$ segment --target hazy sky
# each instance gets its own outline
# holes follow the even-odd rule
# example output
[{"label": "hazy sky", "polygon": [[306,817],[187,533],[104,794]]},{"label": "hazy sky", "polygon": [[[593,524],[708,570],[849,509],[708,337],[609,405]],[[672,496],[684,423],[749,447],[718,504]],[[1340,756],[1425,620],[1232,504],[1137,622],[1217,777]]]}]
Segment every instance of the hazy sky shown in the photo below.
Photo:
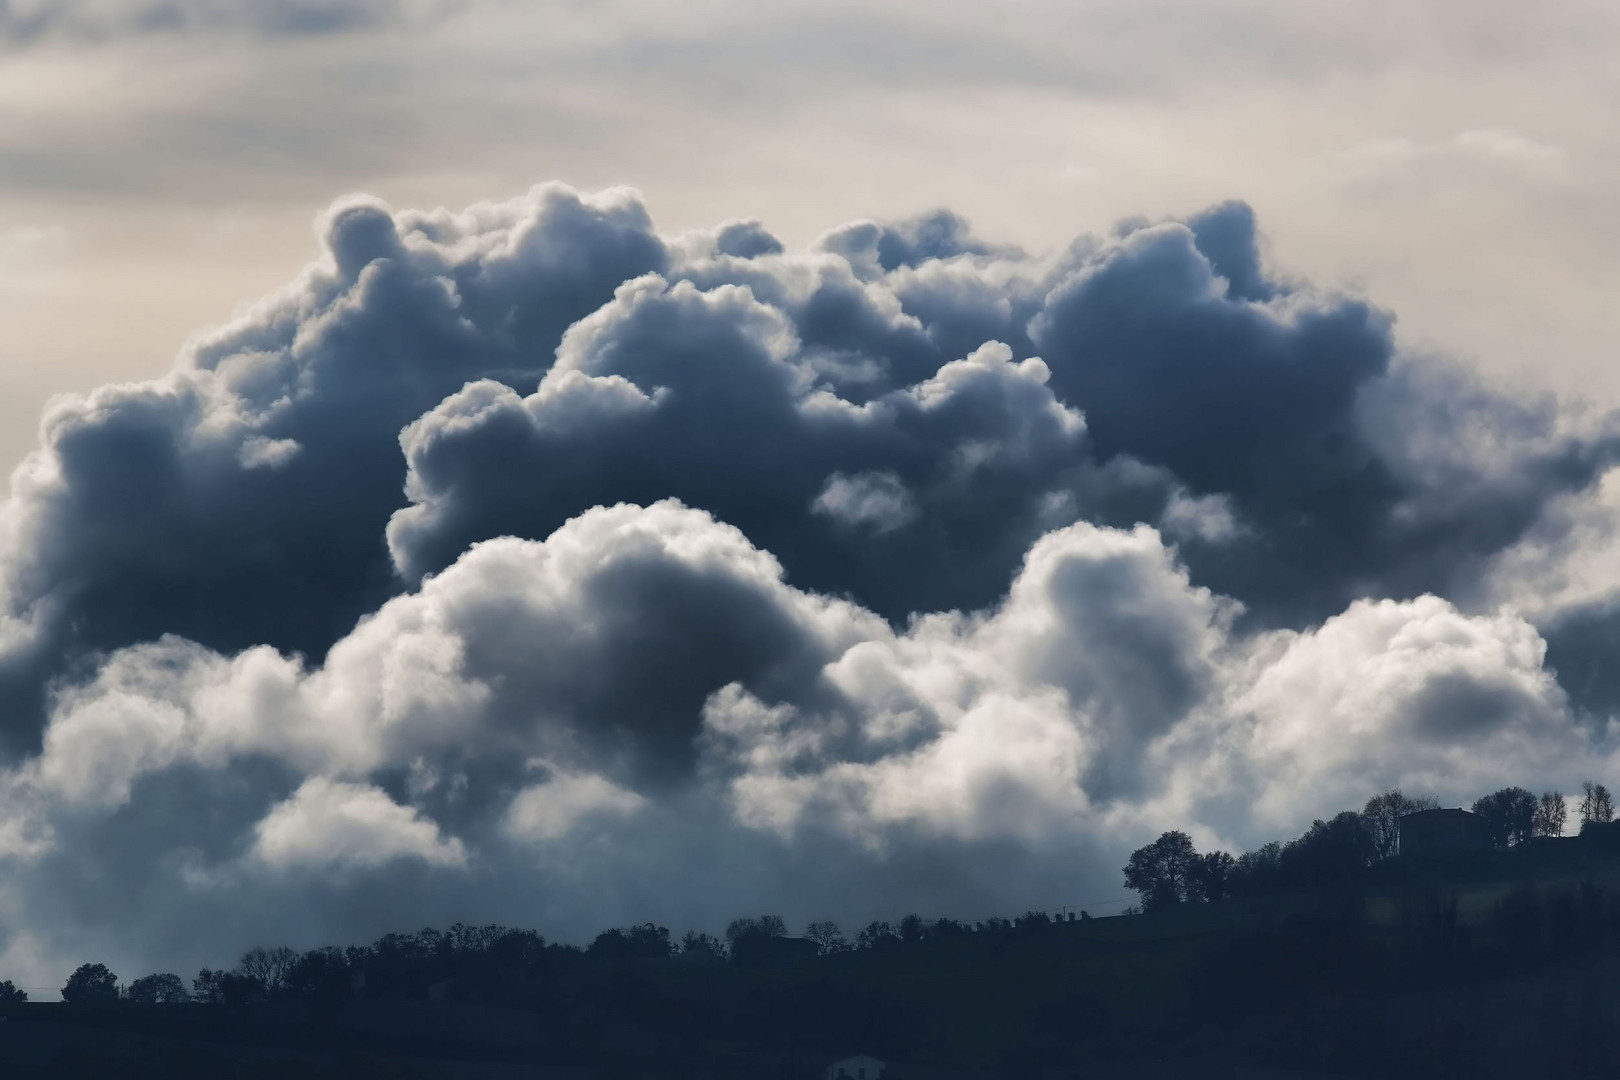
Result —
[{"label": "hazy sky", "polygon": [[502,919],[575,941],[614,921],[716,929],[745,911],[856,921],[911,911],[970,917],[1118,898],[1124,854],[1168,827],[1235,849],[1279,839],[1392,784],[1458,804],[1499,786],[1619,781],[1620,378],[1610,357],[1620,324],[1620,15],[1612,3],[653,3],[471,0],[0,0],[0,457],[16,467],[0,518],[0,978],[52,986],[78,961],[107,960],[123,976],[225,963],[251,944],[313,946],[433,923]]}]

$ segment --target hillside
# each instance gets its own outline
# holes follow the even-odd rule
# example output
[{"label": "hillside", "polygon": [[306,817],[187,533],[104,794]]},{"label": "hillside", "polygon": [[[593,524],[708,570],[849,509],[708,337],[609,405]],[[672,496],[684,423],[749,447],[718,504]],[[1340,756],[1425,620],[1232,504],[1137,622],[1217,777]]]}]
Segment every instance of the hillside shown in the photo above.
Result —
[{"label": "hillside", "polygon": [[351,957],[345,979],[234,1003],[26,1004],[7,1006],[0,1055],[19,1076],[269,1076],[816,1077],[830,1060],[862,1051],[891,1063],[885,1077],[1418,1076],[1528,1077],[1585,1076],[1620,1050],[1620,978],[1611,962],[1620,939],[1620,860],[1591,842],[1526,844],[1446,867],[1385,864],[1354,887],[1177,906],[1148,915],[1057,922],[1039,915],[972,926],[907,920],[904,931],[824,956],[793,949],[734,949],[730,960],[690,949],[667,956],[632,955],[636,928],[586,951],[542,944],[501,959],[487,941],[481,959],[445,951],[444,936],[397,935]]}]

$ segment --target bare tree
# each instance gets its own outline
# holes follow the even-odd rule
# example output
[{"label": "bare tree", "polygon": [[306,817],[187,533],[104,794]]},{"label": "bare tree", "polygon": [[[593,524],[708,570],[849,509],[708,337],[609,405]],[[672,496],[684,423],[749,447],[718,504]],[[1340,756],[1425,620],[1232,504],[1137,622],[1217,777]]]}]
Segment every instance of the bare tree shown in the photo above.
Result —
[{"label": "bare tree", "polygon": [[1567,804],[1565,798],[1560,792],[1549,792],[1542,793],[1537,806],[1534,821],[1534,835],[1545,837],[1562,836],[1567,818]]},{"label": "bare tree", "polygon": [[1369,799],[1362,812],[1365,828],[1372,840],[1375,860],[1380,860],[1392,857],[1399,851],[1399,822],[1402,817],[1419,811],[1437,809],[1440,803],[1432,797],[1408,797],[1398,789],[1392,789]]},{"label": "bare tree", "polygon": [[275,995],[285,988],[287,978],[297,961],[298,955],[293,949],[282,947],[268,949],[255,947],[244,954],[238,965],[238,972],[258,981],[268,995]]},{"label": "bare tree", "polygon": [[831,921],[817,921],[809,924],[804,935],[808,940],[815,942],[821,955],[829,955],[847,950],[849,946],[837,924]]},{"label": "bare tree", "polygon": [[1588,781],[1583,784],[1584,796],[1579,807],[1579,811],[1582,825],[1607,823],[1614,819],[1613,799],[1605,786]]}]

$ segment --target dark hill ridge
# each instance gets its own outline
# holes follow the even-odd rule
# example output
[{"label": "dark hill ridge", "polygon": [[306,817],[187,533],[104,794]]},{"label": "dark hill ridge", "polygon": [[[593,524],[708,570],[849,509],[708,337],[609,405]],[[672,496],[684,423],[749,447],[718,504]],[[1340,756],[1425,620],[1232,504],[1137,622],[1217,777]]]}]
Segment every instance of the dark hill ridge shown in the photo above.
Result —
[{"label": "dark hill ridge", "polygon": [[16,1076],[599,1077],[819,1077],[827,1064],[858,1049],[890,1063],[884,1079],[1008,1077],[1514,1077],[1595,1076],[1620,1054],[1620,854],[1590,836],[1523,844],[1442,865],[1392,857],[1350,881],[1104,919],[1054,920],[1040,913],[971,925],[909,917],[895,927],[876,923],[842,946],[826,923],[812,928],[817,948],[783,934],[780,919],[738,920],[725,943],[696,933],[675,945],[661,927],[631,927],[605,933],[588,949],[551,945],[530,932],[465,928],[386,937],[370,946],[295,956],[274,987],[254,986],[238,971],[218,1002],[149,1004],[127,1001],[9,1005],[0,1032],[0,1061]]}]

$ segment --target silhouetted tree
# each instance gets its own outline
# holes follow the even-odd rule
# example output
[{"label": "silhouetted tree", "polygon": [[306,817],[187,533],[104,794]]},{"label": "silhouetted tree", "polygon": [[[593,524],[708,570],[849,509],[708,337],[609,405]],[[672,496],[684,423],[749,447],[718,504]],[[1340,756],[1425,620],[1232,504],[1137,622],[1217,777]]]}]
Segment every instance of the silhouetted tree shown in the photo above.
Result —
[{"label": "silhouetted tree", "polygon": [[1211,902],[1221,900],[1228,895],[1230,880],[1234,872],[1237,862],[1228,852],[1219,851],[1197,856],[1189,870],[1189,886],[1190,898]]},{"label": "silhouetted tree", "polygon": [[1043,930],[1051,926],[1053,921],[1045,911],[1028,911],[1014,920],[1013,925],[1015,930],[1026,932],[1038,931]]},{"label": "silhouetted tree", "polygon": [[0,981],[0,1004],[9,1004],[24,1003],[29,999],[27,993],[13,984],[10,980]]},{"label": "silhouetted tree", "polygon": [[711,934],[695,931],[688,931],[683,936],[679,953],[683,959],[706,960],[724,960],[727,954],[726,944]]},{"label": "silhouetted tree", "polygon": [[71,974],[61,991],[62,1001],[74,1003],[118,1000],[118,979],[105,965],[98,963],[88,963],[82,965]]},{"label": "silhouetted tree", "polygon": [[127,987],[124,995],[129,1001],[150,1004],[169,1004],[189,1001],[190,997],[182,980],[177,975],[169,973],[151,974],[135,980]]},{"label": "silhouetted tree", "polygon": [[1542,794],[1538,803],[1534,820],[1533,831],[1535,836],[1552,837],[1562,836],[1567,818],[1567,804],[1565,798],[1561,793],[1548,791]]},{"label": "silhouetted tree", "polygon": [[1327,821],[1317,819],[1304,834],[1282,847],[1279,860],[1280,877],[1283,884],[1313,888],[1343,884],[1353,880],[1375,860],[1373,841],[1360,814],[1345,810]]},{"label": "silhouetted tree", "polygon": [[1151,912],[1187,900],[1193,867],[1198,856],[1190,837],[1179,831],[1170,831],[1162,834],[1156,841],[1133,852],[1124,870],[1125,886],[1139,893],[1143,910]]},{"label": "silhouetted tree", "polygon": [[1391,789],[1369,799],[1362,811],[1363,822],[1371,841],[1375,860],[1390,858],[1397,854],[1399,849],[1399,822],[1401,817],[1411,813],[1438,808],[1438,800],[1430,797],[1408,797],[1398,789]]},{"label": "silhouetted tree", "polygon": [[898,945],[900,939],[890,924],[885,921],[874,921],[857,933],[855,942],[856,948],[863,950],[876,950]]},{"label": "silhouetted tree", "polygon": [[350,974],[348,961],[344,951],[335,947],[327,947],[308,951],[298,957],[285,976],[284,985],[287,992],[301,997],[329,999],[343,996],[348,989]]},{"label": "silhouetted tree", "polygon": [[1582,825],[1606,823],[1614,819],[1613,799],[1605,786],[1588,781],[1582,784],[1584,795],[1579,807],[1579,811]]},{"label": "silhouetted tree", "polygon": [[804,935],[807,939],[816,942],[821,956],[829,955],[845,951],[850,947],[837,924],[831,921],[817,921],[809,924]]},{"label": "silhouetted tree", "polygon": [[237,972],[258,982],[266,995],[273,996],[280,994],[284,989],[287,976],[298,959],[298,954],[288,947],[279,947],[268,949],[256,947],[245,953],[239,962]]},{"label": "silhouetted tree", "polygon": [[1533,835],[1536,816],[1539,805],[1537,798],[1524,788],[1514,786],[1502,789],[1475,801],[1471,808],[1472,812],[1482,819],[1494,845],[1504,847],[1519,843]]},{"label": "silhouetted tree", "polygon": [[922,941],[926,935],[926,925],[921,916],[914,913],[905,916],[901,919],[898,929],[899,936],[902,943],[910,944]]},{"label": "silhouetted tree", "polygon": [[194,1000],[205,1003],[240,1005],[259,1000],[265,996],[265,988],[257,978],[238,972],[203,968],[193,980],[192,995]]},{"label": "silhouetted tree", "polygon": [[206,1003],[218,1003],[224,999],[220,986],[220,981],[225,972],[206,968],[202,968],[192,982],[192,996],[195,1001]]},{"label": "silhouetted tree", "polygon": [[725,937],[734,950],[738,941],[747,938],[774,938],[787,936],[786,922],[778,915],[767,915],[757,918],[741,918],[733,920],[726,928]]},{"label": "silhouetted tree", "polygon": [[774,945],[776,941],[787,936],[785,922],[780,916],[767,915],[757,918],[742,918],[734,920],[727,926],[726,935],[730,956],[733,961],[744,964],[755,964],[777,954]]},{"label": "silhouetted tree", "polygon": [[664,959],[670,956],[674,948],[670,940],[668,929],[651,923],[607,930],[597,936],[587,950],[588,954],[605,959]]},{"label": "silhouetted tree", "polygon": [[1227,887],[1230,894],[1237,896],[1252,896],[1272,892],[1281,887],[1281,856],[1282,846],[1279,842],[1273,841],[1252,852],[1248,852],[1238,857],[1228,878]]}]

